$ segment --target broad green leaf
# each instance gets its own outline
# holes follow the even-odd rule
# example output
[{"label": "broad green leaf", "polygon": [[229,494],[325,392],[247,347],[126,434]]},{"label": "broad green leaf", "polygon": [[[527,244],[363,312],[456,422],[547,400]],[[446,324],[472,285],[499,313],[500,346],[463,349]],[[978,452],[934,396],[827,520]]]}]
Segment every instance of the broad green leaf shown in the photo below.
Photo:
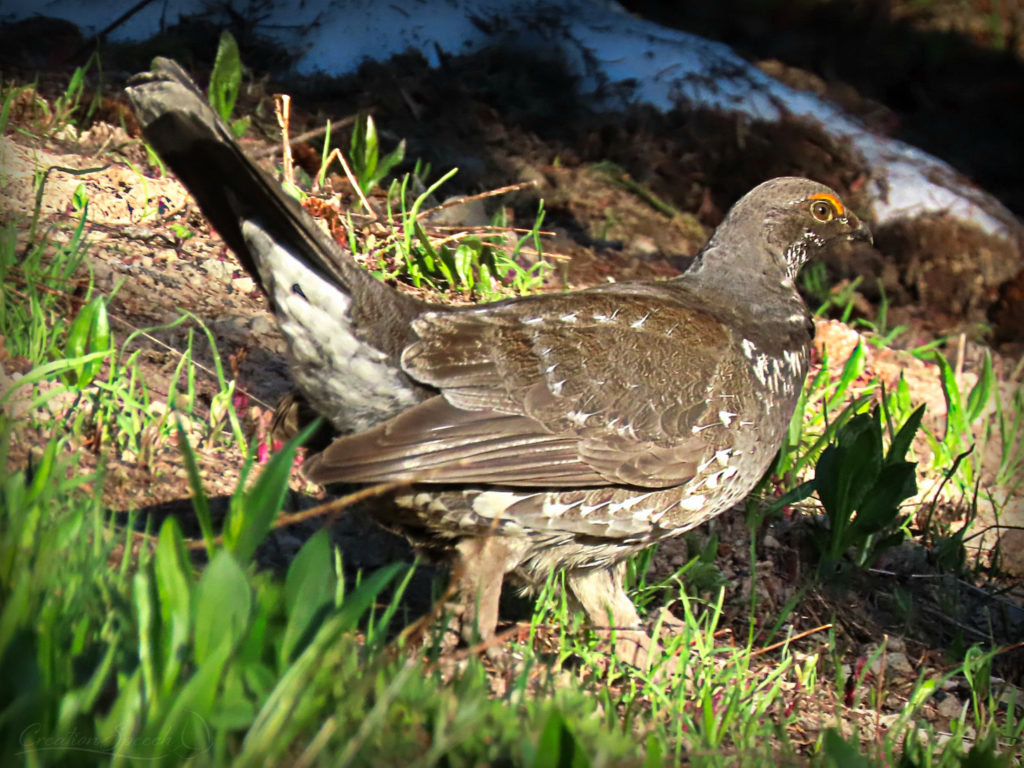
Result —
[{"label": "broad green leaf", "polygon": [[183,459],[188,477],[193,506],[203,537],[208,557],[213,558],[216,549],[215,538],[208,501],[203,485],[195,455],[190,442],[179,420],[177,424],[178,443]]},{"label": "broad green leaf", "polygon": [[336,578],[332,565],[330,542],[326,530],[321,529],[306,542],[288,569],[285,586],[285,600],[288,613],[287,625],[281,650],[281,660],[285,663],[293,658],[303,645],[303,640],[311,637],[323,615],[333,602]]},{"label": "broad green leaf", "polygon": [[222,645],[232,649],[240,643],[248,626],[252,599],[251,590],[245,575],[233,555],[225,551],[217,553],[204,572],[198,584],[194,625],[194,658],[197,665],[201,665],[220,651]]},{"label": "broad green leaf", "polygon": [[858,507],[855,528],[858,532],[866,535],[878,532],[890,524],[898,517],[900,503],[914,494],[916,490],[914,464],[904,462],[897,464],[891,464],[883,468]]},{"label": "broad green leaf", "polygon": [[531,754],[526,762],[533,768],[588,768],[590,761],[568,726],[564,717],[557,709],[553,709],[547,719],[535,748],[530,750]]},{"label": "broad green leaf", "polygon": [[241,81],[241,60],[237,43],[231,33],[224,29],[221,34],[209,86],[209,102],[225,122],[229,121],[237,99]]},{"label": "broad green leaf", "polygon": [[406,142],[403,138],[399,143],[396,148],[386,155],[378,162],[378,166],[374,174],[375,184],[379,183],[393,168],[404,160],[406,148]]},{"label": "broad green leaf", "polygon": [[264,540],[283,504],[286,493],[297,448],[319,427],[320,421],[316,420],[290,441],[266,463],[259,476],[249,489],[232,497],[227,521],[224,529],[225,547],[234,554],[240,563],[249,563],[259,545]]},{"label": "broad green leaf", "polygon": [[947,438],[951,432],[958,437],[966,430],[967,426],[958,384],[954,372],[945,357],[939,353],[935,353],[934,360],[940,370],[940,380],[947,408]]},{"label": "broad green leaf", "polygon": [[973,424],[982,415],[992,396],[994,380],[990,351],[986,348],[982,369],[978,377],[978,381],[969,393],[966,413],[967,425]]},{"label": "broad green leaf", "polygon": [[364,144],[363,150],[364,169],[368,178],[373,178],[376,173],[379,155],[379,141],[374,119],[373,121],[372,115],[367,115],[365,122]]},{"label": "broad green leaf", "polygon": [[163,695],[169,694],[176,684],[181,671],[181,665],[191,628],[191,567],[180,528],[175,518],[169,516],[161,526],[155,553],[153,565],[161,616],[161,652],[165,662],[161,684]]},{"label": "broad green leaf", "polygon": [[374,603],[378,596],[405,566],[399,562],[376,571],[345,597],[343,605],[322,624],[312,640],[287,669],[274,689],[266,699],[244,742],[242,751],[235,764],[264,764],[263,755],[277,744],[288,725],[293,711],[292,703],[301,698],[308,688],[313,677],[318,674],[322,659],[328,648],[334,646],[342,635],[354,628]]},{"label": "broad green leaf", "polygon": [[151,578],[147,568],[137,571],[132,580],[132,593],[138,630],[138,652],[143,684],[150,715],[155,714],[159,701],[159,681],[162,676],[158,668],[160,660],[156,647],[157,620],[156,601]]},{"label": "broad green leaf", "polygon": [[902,461],[905,457],[920,426],[926,406],[922,404],[909,416],[893,439],[885,460],[890,463]]},{"label": "broad green leaf", "polygon": [[[217,710],[217,694],[231,651],[230,644],[224,643],[213,649],[196,670],[177,696],[158,732],[155,743],[163,748],[165,758],[170,757],[177,758],[176,763],[181,765],[187,760],[200,763],[196,758],[212,748],[214,736],[211,726],[213,716]],[[228,553],[221,553],[223,557],[230,559]],[[168,744],[174,752],[167,753]]]},{"label": "broad green leaf", "polygon": [[822,746],[823,764],[829,768],[871,768],[871,762],[861,754],[855,746],[844,740],[839,731],[834,728],[829,728],[824,735]]},{"label": "broad green leaf", "polygon": [[795,487],[774,501],[771,506],[769,514],[774,513],[789,505],[795,504],[808,498],[815,492],[816,485],[814,480],[808,480]]},{"label": "broad green leaf", "polygon": [[875,417],[868,414],[858,414],[849,421],[838,434],[836,444],[825,452],[830,454],[827,461],[824,453],[816,471],[815,481],[818,494],[830,517],[836,516],[848,518],[877,476],[882,464],[880,429]]},{"label": "broad green leaf", "polygon": [[866,362],[866,351],[863,341],[858,341],[857,345],[844,365],[833,395],[829,398],[828,405],[830,410],[834,410],[845,398],[847,392],[854,382],[863,374]]},{"label": "broad green leaf", "polygon": [[54,473],[57,451],[61,441],[56,439],[52,439],[47,442],[42,455],[37,462],[30,464],[31,479],[23,502],[27,507],[35,503],[47,490],[51,489],[55,480]]}]

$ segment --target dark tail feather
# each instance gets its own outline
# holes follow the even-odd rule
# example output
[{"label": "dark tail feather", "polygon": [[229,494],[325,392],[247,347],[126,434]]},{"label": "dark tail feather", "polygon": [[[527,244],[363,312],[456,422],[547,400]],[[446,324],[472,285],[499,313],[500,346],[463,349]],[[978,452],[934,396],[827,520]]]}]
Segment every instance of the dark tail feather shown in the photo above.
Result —
[{"label": "dark tail feather", "polygon": [[246,158],[230,132],[190,78],[175,61],[157,57],[151,71],[134,76],[127,90],[148,141],[193,195],[207,218],[237,256],[246,270],[262,285],[257,265],[261,259],[242,235],[242,222],[256,221],[271,239],[299,257],[324,278],[354,298],[354,321],[381,350],[397,359],[407,339],[410,320],[424,310],[427,306],[380,283],[347,256],[334,241],[319,229],[304,209],[270,176]]}]

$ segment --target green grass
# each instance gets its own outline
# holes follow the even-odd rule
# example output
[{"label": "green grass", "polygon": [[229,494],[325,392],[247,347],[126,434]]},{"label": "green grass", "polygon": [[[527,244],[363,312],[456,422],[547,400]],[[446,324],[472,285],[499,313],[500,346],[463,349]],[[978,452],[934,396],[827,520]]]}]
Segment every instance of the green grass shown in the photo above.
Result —
[{"label": "green grass", "polygon": [[[134,536],[103,510],[98,491],[103,477],[76,472],[75,459],[56,438],[30,472],[16,471],[5,478],[0,577],[1,748],[31,764],[194,764],[419,765],[659,765],[684,760],[701,765],[762,765],[768,760],[828,762],[830,755],[861,754],[861,748],[834,736],[841,710],[817,712],[822,700],[833,702],[844,683],[822,678],[834,645],[813,653],[785,643],[764,662],[753,646],[721,639],[725,592],[717,590],[709,600],[676,594],[684,629],[667,643],[669,650],[683,649],[675,676],[662,680],[663,664],[641,673],[599,652],[555,593],[542,602],[533,623],[533,636],[554,625],[555,654],[538,652],[529,644],[509,644],[513,664],[498,695],[479,656],[448,665],[437,641],[411,648],[396,624],[407,566],[394,565],[347,584],[324,530],[309,539],[282,578],[255,569],[252,557],[286,486],[294,444],[265,465],[251,490],[237,493],[222,544],[207,536],[208,565],[197,567],[173,518],[131,558]],[[947,748],[915,748],[930,766],[961,766],[958,738],[979,722],[1003,746],[1019,740],[1024,723],[999,716],[987,676],[992,654],[970,653],[963,668],[975,693]],[[943,678],[922,676],[909,697],[910,704],[864,766],[900,759],[903,735],[934,744],[938,734],[916,715]],[[821,730],[810,754],[791,743],[789,728],[811,722]],[[859,708],[881,708],[873,686],[860,680],[867,699]]]},{"label": "green grass", "polygon": [[[386,233],[382,238],[357,226],[352,213],[339,214],[330,200],[317,200],[310,209],[328,222],[330,229],[342,229],[351,252],[363,255],[372,274],[384,281],[398,280],[442,298],[488,302],[538,291],[553,268],[544,257],[541,229],[545,214],[542,201],[531,227],[524,229],[509,226],[504,207],[496,210],[489,225],[437,229],[426,220],[430,214],[455,204],[435,205],[436,194],[458,171],[454,168],[428,184],[429,166],[417,160],[412,170],[390,180],[380,206],[371,205],[367,196],[380,186],[405,156],[404,140],[387,155],[381,155],[376,125],[369,115],[357,117],[349,149],[350,162],[338,148],[330,149],[331,125],[328,121],[320,168],[313,185],[322,189],[328,168],[338,159],[358,197],[363,212],[358,216],[383,227]],[[523,185],[515,185],[469,198],[491,197]],[[290,190],[300,201],[310,200],[304,189],[291,186]],[[534,250],[533,263],[527,266],[526,250]]]},{"label": "green grass", "polygon": [[[152,328],[120,336],[112,303],[87,280],[86,204],[64,238],[41,235],[19,245],[14,224],[0,231],[0,269],[4,278],[0,325],[8,352],[31,362],[27,373],[0,395],[0,705],[0,753],[27,765],[223,765],[594,766],[687,764],[721,766],[777,764],[947,766],[999,765],[1020,748],[1024,724],[1016,700],[1001,709],[992,652],[972,648],[940,669],[922,668],[904,690],[858,665],[833,627],[818,628],[801,614],[797,596],[771,608],[755,591],[737,597],[715,565],[719,542],[693,543],[687,565],[654,583],[647,580],[651,552],[633,562],[629,580],[638,604],[652,611],[668,604],[680,625],[671,638],[657,625],[666,654],[639,671],[610,656],[567,603],[556,575],[536,602],[532,618],[505,640],[498,659],[443,647],[443,619],[418,632],[408,629],[403,596],[412,571],[404,563],[349,577],[325,530],[311,536],[281,574],[258,568],[258,552],[275,525],[287,494],[296,442],[260,466],[249,456],[223,520],[213,515],[196,440],[247,449],[248,438],[231,403],[235,385],[226,378],[214,346],[216,394],[208,411],[200,407],[191,331],[174,369],[166,402],[154,395],[138,353]],[[888,465],[905,474],[905,425],[915,412],[905,389],[888,395],[882,417],[863,414],[876,391],[862,381],[863,349],[837,373],[812,380],[778,468],[786,490],[814,467],[816,489],[844,485],[832,443],[864,451],[880,478]],[[114,514],[103,502],[108,473],[83,448],[85,442],[149,465],[157,454],[179,456],[185,474],[177,493],[190,499],[201,537],[190,542],[174,517],[154,529],[136,513]],[[964,676],[969,693],[961,716],[939,727],[927,714],[934,692],[955,674]],[[403,247],[421,248],[414,203],[398,203]],[[996,402],[999,441],[1020,426],[1021,404]],[[757,550],[763,530],[751,527],[751,582],[757,584]],[[967,419],[985,393],[960,398]],[[840,542],[822,545],[827,556],[849,549]],[[9,406],[24,394],[30,406],[14,414]],[[70,301],[70,283],[81,280],[79,298]],[[885,657],[883,641],[868,661]],[[1021,456],[1010,451],[1006,472]]]}]

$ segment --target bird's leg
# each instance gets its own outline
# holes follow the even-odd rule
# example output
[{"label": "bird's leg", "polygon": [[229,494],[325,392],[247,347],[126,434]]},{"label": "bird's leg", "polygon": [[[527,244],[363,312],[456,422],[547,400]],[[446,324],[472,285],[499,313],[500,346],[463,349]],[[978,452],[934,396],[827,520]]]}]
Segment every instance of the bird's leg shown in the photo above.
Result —
[{"label": "bird's leg", "polygon": [[635,607],[624,591],[622,581],[625,571],[625,561],[608,568],[571,571],[567,575],[569,589],[586,614],[590,622],[596,626],[608,628],[598,630],[599,634],[609,639],[615,636],[615,654],[623,660],[639,667],[645,667],[648,657],[657,647],[641,626],[641,622]]},{"label": "bird's leg", "polygon": [[499,536],[488,536],[481,538],[465,538],[456,545],[457,556],[452,573],[459,579],[458,587],[463,608],[461,632],[464,640],[471,644],[476,640],[487,641],[493,637],[496,629],[501,591],[504,576],[514,565],[512,548],[507,540]]}]

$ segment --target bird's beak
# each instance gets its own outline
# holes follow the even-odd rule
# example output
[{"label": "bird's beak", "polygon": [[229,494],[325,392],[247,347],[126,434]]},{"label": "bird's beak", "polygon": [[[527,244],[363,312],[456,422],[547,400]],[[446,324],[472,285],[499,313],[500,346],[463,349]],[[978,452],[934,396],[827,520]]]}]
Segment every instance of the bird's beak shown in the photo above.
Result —
[{"label": "bird's beak", "polygon": [[869,245],[873,245],[873,237],[868,226],[852,213],[848,213],[847,218],[847,224],[851,228],[848,236],[851,241],[863,241],[868,243]]}]

